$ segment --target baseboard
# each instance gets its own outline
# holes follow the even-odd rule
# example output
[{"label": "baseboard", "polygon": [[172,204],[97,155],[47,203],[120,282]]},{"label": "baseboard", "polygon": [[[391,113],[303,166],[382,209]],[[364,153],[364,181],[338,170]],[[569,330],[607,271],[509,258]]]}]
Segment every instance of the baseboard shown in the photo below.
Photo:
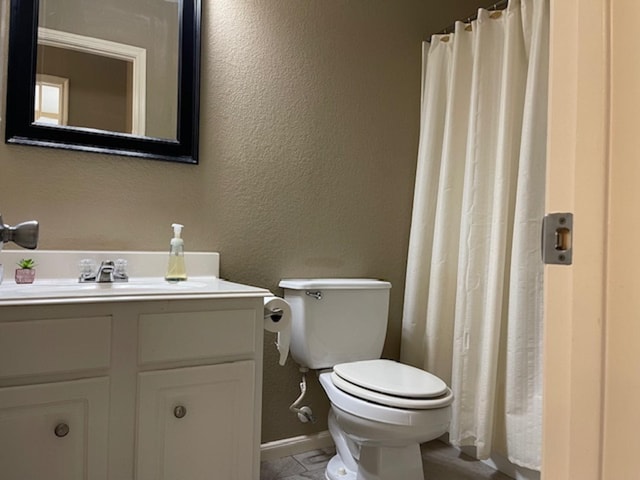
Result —
[{"label": "baseboard", "polygon": [[265,443],[261,444],[261,461],[267,461],[297,454],[312,450],[330,447],[333,446],[333,441],[328,431],[323,431],[316,434],[293,437]]}]

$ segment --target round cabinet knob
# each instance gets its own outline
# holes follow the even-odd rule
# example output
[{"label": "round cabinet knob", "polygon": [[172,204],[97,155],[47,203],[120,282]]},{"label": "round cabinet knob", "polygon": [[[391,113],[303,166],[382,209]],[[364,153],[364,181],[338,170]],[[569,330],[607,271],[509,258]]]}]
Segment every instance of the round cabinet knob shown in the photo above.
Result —
[{"label": "round cabinet knob", "polygon": [[186,416],[187,412],[187,408],[181,405],[179,405],[175,407],[173,412],[175,417],[179,419],[180,419]]},{"label": "round cabinet knob", "polygon": [[69,433],[70,429],[67,423],[61,423],[57,425],[56,426],[54,430],[55,435],[60,438],[64,437]]}]

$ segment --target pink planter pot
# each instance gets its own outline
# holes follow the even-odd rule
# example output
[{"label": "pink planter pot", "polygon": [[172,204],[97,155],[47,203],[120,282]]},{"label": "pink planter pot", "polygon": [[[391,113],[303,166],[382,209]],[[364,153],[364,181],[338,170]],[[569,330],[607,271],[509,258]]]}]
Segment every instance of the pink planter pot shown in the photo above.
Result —
[{"label": "pink planter pot", "polygon": [[18,284],[28,284],[33,283],[35,278],[36,272],[34,269],[15,269],[15,282]]}]

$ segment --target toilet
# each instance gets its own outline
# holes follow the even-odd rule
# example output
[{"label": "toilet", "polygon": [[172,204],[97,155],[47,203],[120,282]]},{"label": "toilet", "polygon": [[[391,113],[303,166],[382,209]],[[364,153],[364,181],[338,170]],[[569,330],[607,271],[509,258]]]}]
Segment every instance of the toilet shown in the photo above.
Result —
[{"label": "toilet", "polygon": [[386,334],[390,283],[371,279],[285,279],[279,283],[292,310],[291,356],[301,367],[315,370],[331,404],[328,425],[338,453],[329,461],[325,474],[327,480],[424,480],[420,444],[439,437],[448,430],[451,414],[452,392],[440,378],[425,371],[390,360],[380,359]]}]

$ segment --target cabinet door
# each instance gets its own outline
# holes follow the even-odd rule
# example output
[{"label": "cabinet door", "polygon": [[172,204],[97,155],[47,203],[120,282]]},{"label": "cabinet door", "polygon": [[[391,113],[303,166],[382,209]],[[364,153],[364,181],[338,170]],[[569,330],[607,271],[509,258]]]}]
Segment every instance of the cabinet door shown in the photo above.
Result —
[{"label": "cabinet door", "polygon": [[15,387],[0,388],[0,478],[5,480],[106,480],[106,476],[109,382],[106,377],[86,380]]},{"label": "cabinet door", "polygon": [[257,472],[253,472],[254,416],[254,361],[243,361],[234,363],[143,373],[139,374],[138,423],[137,450],[137,480],[210,480],[214,479],[235,480],[248,480],[257,477]]}]

